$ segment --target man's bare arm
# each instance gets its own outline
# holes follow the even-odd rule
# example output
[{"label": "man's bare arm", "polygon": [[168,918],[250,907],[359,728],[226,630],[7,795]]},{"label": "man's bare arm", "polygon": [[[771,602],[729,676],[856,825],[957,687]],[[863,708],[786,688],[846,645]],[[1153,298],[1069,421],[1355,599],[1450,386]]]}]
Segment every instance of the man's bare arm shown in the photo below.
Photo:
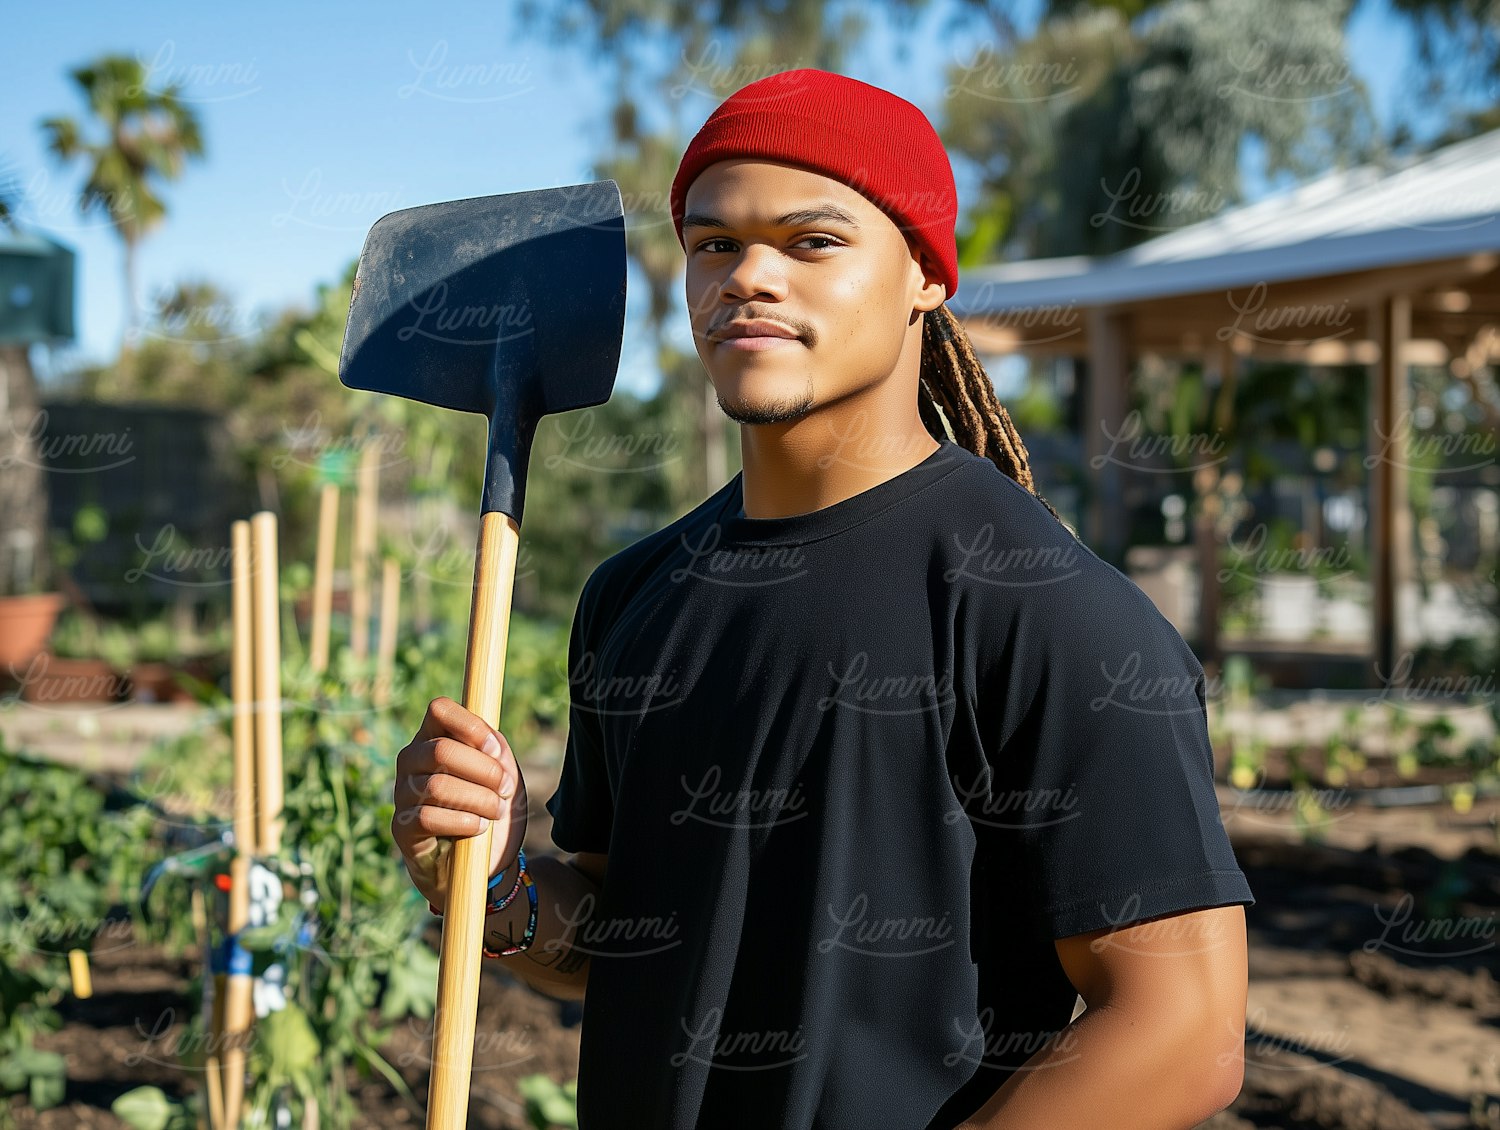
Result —
[{"label": "man's bare arm", "polygon": [[1197,910],[1060,939],[1055,944],[1065,972],[1086,1003],[1086,1011],[1046,1042],[959,1130],[1014,1130],[1043,1126],[1053,1130],[1188,1130],[1230,1104],[1242,1085],[1247,987],[1247,954],[1243,905]]},{"label": "man's bare arm", "polygon": [[[589,969],[589,954],[583,949],[576,949],[571,945],[578,930],[597,908],[608,859],[603,853],[579,853],[567,858],[559,856],[527,857],[538,897],[536,935],[528,948],[523,952],[494,960],[531,987],[558,999],[583,1000]],[[529,901],[523,891],[518,892],[509,907],[486,918],[485,939],[490,949],[499,950],[518,941],[525,935],[529,914]]]}]

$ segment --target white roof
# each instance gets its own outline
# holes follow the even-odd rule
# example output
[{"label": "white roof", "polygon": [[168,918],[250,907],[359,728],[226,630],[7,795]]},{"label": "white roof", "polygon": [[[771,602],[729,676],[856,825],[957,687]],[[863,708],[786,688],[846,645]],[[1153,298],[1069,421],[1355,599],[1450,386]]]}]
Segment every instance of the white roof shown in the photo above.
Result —
[{"label": "white roof", "polygon": [[1079,256],[1004,263],[966,270],[951,305],[960,316],[1047,304],[1099,305],[1443,259],[1479,252],[1500,250],[1500,129],[1386,167],[1371,165],[1332,172],[1310,182],[1157,237],[1108,257]]}]

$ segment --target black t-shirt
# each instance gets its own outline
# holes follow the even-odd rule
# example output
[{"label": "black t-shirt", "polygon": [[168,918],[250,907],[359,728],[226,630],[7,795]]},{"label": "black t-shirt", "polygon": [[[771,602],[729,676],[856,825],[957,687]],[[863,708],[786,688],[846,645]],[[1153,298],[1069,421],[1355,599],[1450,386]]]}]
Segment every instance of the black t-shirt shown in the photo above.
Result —
[{"label": "black t-shirt", "polygon": [[593,955],[583,1012],[577,1101],[580,1127],[831,1130],[948,1130],[976,1110],[1072,1016],[1078,997],[1057,960],[1053,939],[1180,910],[1255,901],[1221,823],[1214,791],[1202,665],[1136,584],[1073,537],[1035,497],[987,460],[947,440],[917,467],[814,513],[762,520],[744,517],[740,474],[685,516],[603,561],[583,586],[570,641],[570,726],[561,781],[547,805],[560,850],[608,853],[607,882],[575,942]]}]

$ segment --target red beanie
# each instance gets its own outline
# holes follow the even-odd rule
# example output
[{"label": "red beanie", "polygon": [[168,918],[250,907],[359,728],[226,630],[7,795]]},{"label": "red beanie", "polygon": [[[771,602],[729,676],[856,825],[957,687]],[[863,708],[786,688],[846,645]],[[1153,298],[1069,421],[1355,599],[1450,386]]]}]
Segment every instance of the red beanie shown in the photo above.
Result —
[{"label": "red beanie", "polygon": [[705,167],[728,158],[763,158],[801,166],[844,183],[879,206],[914,244],[930,253],[951,300],[959,284],[955,229],[957,210],[956,188],[949,156],[932,125],[919,108],[887,90],[841,75],[815,69],[797,69],[762,78],[736,91],[713,112],[686,148],[671,188],[670,209],[679,242],[686,249],[681,229],[687,188]]}]

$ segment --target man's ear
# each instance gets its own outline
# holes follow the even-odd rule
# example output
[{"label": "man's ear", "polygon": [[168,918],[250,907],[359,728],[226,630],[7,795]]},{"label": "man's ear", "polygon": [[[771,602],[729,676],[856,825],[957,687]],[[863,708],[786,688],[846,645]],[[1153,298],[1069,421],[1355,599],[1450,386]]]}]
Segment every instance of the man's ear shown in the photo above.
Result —
[{"label": "man's ear", "polygon": [[946,300],[946,286],[940,279],[940,274],[929,253],[910,244],[912,251],[912,268],[920,288],[913,301],[914,309],[923,312],[934,309]]}]

